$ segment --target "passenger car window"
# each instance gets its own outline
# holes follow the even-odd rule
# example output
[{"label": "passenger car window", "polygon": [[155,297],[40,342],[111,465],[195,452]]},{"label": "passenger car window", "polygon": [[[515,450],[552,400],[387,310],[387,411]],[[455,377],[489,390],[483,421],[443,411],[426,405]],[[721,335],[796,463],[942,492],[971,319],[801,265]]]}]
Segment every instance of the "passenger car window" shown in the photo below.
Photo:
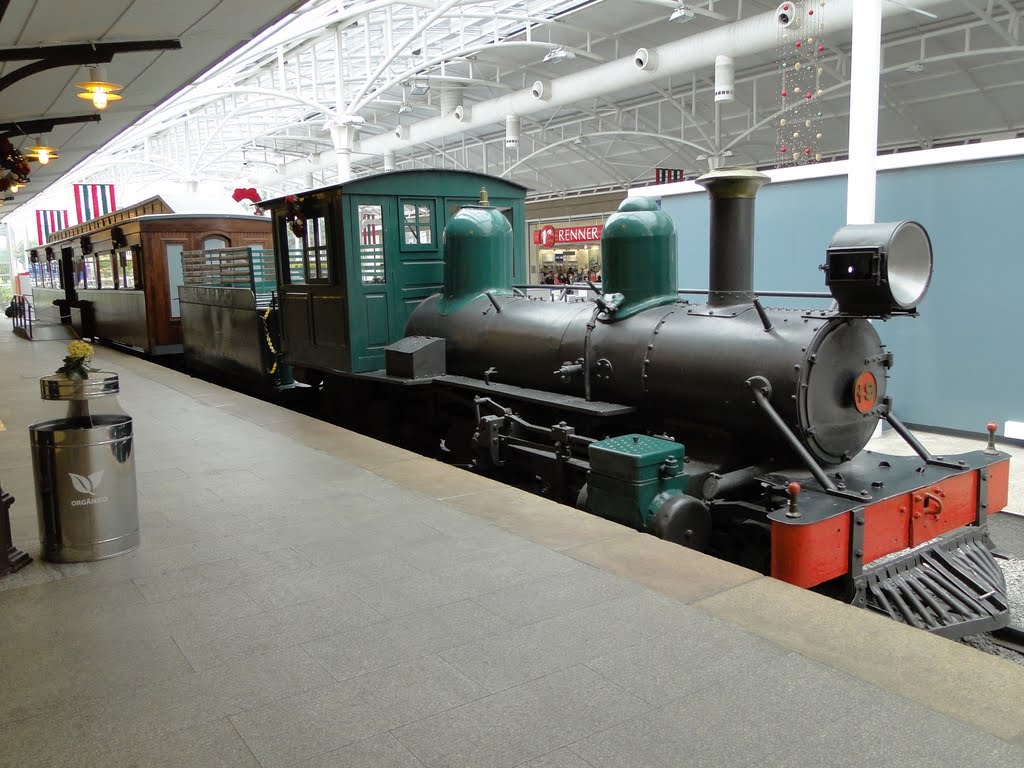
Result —
[{"label": "passenger car window", "polygon": [[359,265],[362,284],[384,284],[386,280],[386,266],[383,239],[383,210],[381,205],[370,205],[362,204],[358,206],[359,246]]},{"label": "passenger car window", "polygon": [[112,252],[105,252],[99,254],[97,258],[98,263],[99,283],[99,287],[110,289],[115,288],[114,273],[114,256]]},{"label": "passenger car window", "polygon": [[184,284],[182,257],[185,247],[185,243],[166,243],[165,249],[168,279],[168,293],[171,318],[180,318],[180,307],[178,291],[178,287]]},{"label": "passenger car window", "polygon": [[427,200],[423,201],[402,201],[403,236],[402,245],[404,250],[415,250],[419,247],[433,248],[435,242],[433,220],[434,222],[434,205],[432,201]]},{"label": "passenger car window", "polygon": [[136,287],[135,272],[134,253],[132,249],[124,249],[119,254],[119,288],[133,289]]},{"label": "passenger car window", "polygon": [[325,215],[321,214],[310,217],[306,222],[304,237],[305,265],[305,272],[306,282],[324,282],[329,280],[328,245],[327,221]]},{"label": "passenger car window", "polygon": [[87,289],[95,289],[99,288],[98,273],[98,262],[97,255],[93,254],[85,257],[83,262],[84,276],[84,284]]},{"label": "passenger car window", "polygon": [[304,239],[296,236],[288,226],[283,227],[285,241],[287,249],[286,282],[294,284],[301,284],[305,282],[305,271],[304,260],[305,252]]}]

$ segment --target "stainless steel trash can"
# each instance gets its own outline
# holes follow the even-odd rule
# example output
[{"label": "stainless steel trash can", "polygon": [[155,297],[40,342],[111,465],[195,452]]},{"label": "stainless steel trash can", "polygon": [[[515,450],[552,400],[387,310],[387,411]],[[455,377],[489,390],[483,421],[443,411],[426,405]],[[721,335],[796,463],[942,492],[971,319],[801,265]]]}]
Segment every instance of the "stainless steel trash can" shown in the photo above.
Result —
[{"label": "stainless steel trash can", "polygon": [[43,559],[56,562],[75,562],[105,559],[132,551],[140,545],[137,491],[134,459],[132,418],[121,412],[112,396],[120,390],[117,374],[94,372],[89,379],[79,380],[53,374],[40,379],[41,395],[44,400],[68,401],[69,405],[66,417],[30,425],[31,447]]}]

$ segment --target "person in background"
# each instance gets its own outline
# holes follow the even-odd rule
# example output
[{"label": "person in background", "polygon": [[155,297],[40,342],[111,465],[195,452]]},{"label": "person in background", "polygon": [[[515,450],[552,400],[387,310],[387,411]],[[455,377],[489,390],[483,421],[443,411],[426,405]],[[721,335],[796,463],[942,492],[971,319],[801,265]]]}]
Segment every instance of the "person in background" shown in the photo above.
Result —
[{"label": "person in background", "polygon": [[76,287],[80,285],[83,288],[87,286],[87,270],[85,258],[80,256],[75,259],[76,277]]}]

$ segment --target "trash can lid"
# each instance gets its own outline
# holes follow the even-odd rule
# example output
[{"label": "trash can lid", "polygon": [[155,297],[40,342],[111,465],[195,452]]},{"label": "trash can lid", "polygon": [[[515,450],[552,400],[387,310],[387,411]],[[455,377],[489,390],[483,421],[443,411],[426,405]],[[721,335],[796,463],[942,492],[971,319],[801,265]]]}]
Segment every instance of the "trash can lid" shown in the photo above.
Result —
[{"label": "trash can lid", "polygon": [[117,374],[106,372],[94,372],[86,379],[76,379],[70,378],[63,374],[50,374],[40,378],[40,386],[41,398],[45,400],[81,400],[92,399],[117,394],[119,390],[119,379]]}]

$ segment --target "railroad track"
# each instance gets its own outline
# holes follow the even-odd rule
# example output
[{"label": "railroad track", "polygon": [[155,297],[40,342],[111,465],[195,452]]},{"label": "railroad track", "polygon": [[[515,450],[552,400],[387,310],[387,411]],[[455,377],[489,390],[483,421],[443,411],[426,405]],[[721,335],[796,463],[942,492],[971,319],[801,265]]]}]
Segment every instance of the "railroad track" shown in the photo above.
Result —
[{"label": "railroad track", "polygon": [[997,560],[1004,572],[1007,584],[1007,593],[1011,606],[1012,617],[1010,625],[989,634],[989,638],[994,645],[1021,655],[1020,663],[1024,665],[1024,596],[1021,577],[1024,563],[1024,517],[1000,512],[989,521],[993,524],[990,529],[997,546],[995,553]]},{"label": "railroad track", "polygon": [[1005,628],[990,633],[990,638],[993,643],[1003,648],[1014,651],[1024,656],[1024,628],[1011,625]]}]

